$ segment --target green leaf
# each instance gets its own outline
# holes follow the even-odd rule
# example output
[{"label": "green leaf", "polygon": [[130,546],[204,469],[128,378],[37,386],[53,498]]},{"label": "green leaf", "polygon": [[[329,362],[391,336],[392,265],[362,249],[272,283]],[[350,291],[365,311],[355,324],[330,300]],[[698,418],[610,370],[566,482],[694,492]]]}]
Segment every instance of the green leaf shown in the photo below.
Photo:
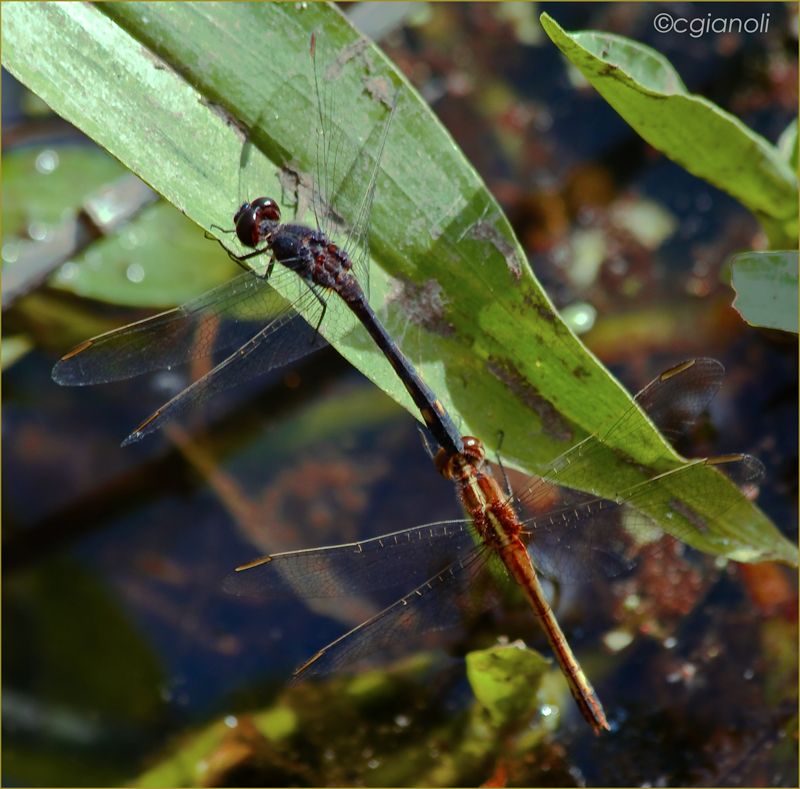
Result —
[{"label": "green leaf", "polygon": [[285,756],[272,746],[272,741],[279,742],[292,734],[297,724],[297,717],[291,707],[278,704],[252,716],[246,715],[240,718],[226,716],[184,736],[176,749],[137,777],[130,785],[144,787],[192,787],[212,785],[225,785],[225,779],[243,766],[252,770],[256,764],[266,771],[270,767],[277,770]]},{"label": "green leaf", "polygon": [[[142,211],[116,234],[102,238],[64,265],[50,280],[50,285],[82,296],[120,305],[147,307],[169,307],[226,281],[238,270],[219,246],[208,242],[193,223],[164,201]],[[74,215],[93,192],[118,179],[128,171],[102,150],[70,145],[57,145],[43,151],[23,149],[4,156],[2,217],[5,230],[4,245],[15,244],[14,260],[5,262],[4,271],[24,264],[25,252],[34,248],[36,243],[27,239],[31,227],[37,226],[40,233],[49,233],[56,229],[70,209]],[[47,155],[51,165],[44,169],[37,165],[42,155]]]},{"label": "green leaf", "polygon": [[[309,52],[310,33],[317,31],[322,92],[338,104],[336,160],[345,173],[366,141],[378,142],[395,86],[403,87],[384,153],[371,222],[371,301],[448,409],[461,419],[463,432],[483,437],[491,448],[500,429],[504,431],[503,455],[508,464],[533,471],[588,434],[601,432],[630,407],[630,397],[565,326],[532,274],[524,254],[493,197],[425,103],[376,47],[364,42],[333,7],[317,4],[35,3],[4,6],[2,58],[7,68],[66,118],[77,125],[201,227],[227,226],[241,196],[258,193],[278,198],[287,218],[296,204],[307,204],[307,185],[317,171],[316,101]],[[761,512],[712,469],[698,469],[699,478],[721,489],[729,510],[736,509],[737,544],[715,540],[715,529],[695,535],[693,544],[745,560],[795,559],[796,552]],[[599,461],[591,487],[609,494],[619,489],[619,474],[645,476],[683,463],[642,416],[640,427],[635,443],[618,438]],[[335,344],[339,351],[396,400],[414,411],[395,373],[360,328]],[[369,166],[353,188],[336,195],[336,209],[345,216],[355,215]],[[668,512],[659,505],[647,511],[667,528],[673,525]],[[253,145],[244,158],[242,127],[252,129]],[[338,299],[329,299],[328,311],[347,312]],[[699,519],[708,514],[709,502],[700,502]]]},{"label": "green leaf", "polygon": [[793,170],[797,172],[798,164],[798,122],[795,117],[780,135],[777,146],[780,153],[785,159]]},{"label": "green leaf", "polygon": [[650,144],[687,170],[733,196],[757,216],[770,236],[773,246],[793,246],[797,243],[798,187],[796,174],[774,146],[746,126],[737,118],[703,97],[689,93],[671,65],[662,55],[648,47],[616,35],[592,31],[567,33],[548,14],[541,14],[541,22],[549,37],[619,114]]},{"label": "green leaf", "polygon": [[[387,710],[423,707],[429,694],[431,666],[436,664],[430,653],[420,653],[386,670],[373,670],[351,677],[340,677],[294,687],[259,709],[231,714],[190,731],[167,747],[156,762],[148,765],[146,771],[130,782],[130,786],[157,787],[239,785],[243,774],[257,784],[301,785],[318,786],[327,784],[397,786],[439,785],[425,779],[425,772],[441,766],[443,759],[430,757],[431,743],[457,736],[460,716],[448,720],[447,729],[414,727],[398,739],[397,727],[376,725],[376,716],[384,718]],[[370,757],[363,755],[366,750],[384,753],[379,766],[369,765]],[[249,686],[241,689],[242,698],[251,706],[254,694]],[[334,751],[338,758],[332,761],[324,755]],[[440,785],[461,785],[455,779]],[[225,709],[237,706],[229,701]]]},{"label": "green leaf", "polygon": [[550,667],[549,661],[534,651],[511,645],[470,652],[466,657],[467,676],[476,698],[485,709],[493,725],[498,728],[516,724],[523,718],[528,718],[534,714],[539,704],[536,691],[543,677]]},{"label": "green leaf", "polygon": [[737,294],[733,305],[750,325],[798,333],[798,252],[793,251],[751,252],[739,254],[732,259],[732,284]]}]

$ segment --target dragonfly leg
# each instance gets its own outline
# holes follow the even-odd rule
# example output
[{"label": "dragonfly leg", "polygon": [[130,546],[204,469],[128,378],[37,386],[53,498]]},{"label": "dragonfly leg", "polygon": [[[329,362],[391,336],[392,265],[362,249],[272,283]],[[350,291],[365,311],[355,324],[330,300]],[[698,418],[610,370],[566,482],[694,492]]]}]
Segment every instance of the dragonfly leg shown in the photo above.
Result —
[{"label": "dragonfly leg", "polygon": [[432,443],[430,435],[423,427],[417,425],[418,430],[424,449],[430,458],[434,460],[438,447]]},{"label": "dragonfly leg", "polygon": [[513,491],[501,458],[500,453],[505,437],[505,432],[501,429],[497,431],[497,444],[495,458],[495,462],[501,473],[506,493],[509,497],[513,497]]},{"label": "dragonfly leg", "polygon": [[[267,250],[263,249],[255,250],[255,252],[244,255],[238,255],[230,250],[218,239],[206,231],[204,234],[207,239],[216,241],[225,251],[229,258],[246,271],[252,271],[249,267],[243,264],[244,261],[259,254],[262,254]],[[212,223],[211,228],[227,234],[235,233],[235,230],[223,228]]]},{"label": "dragonfly leg", "polygon": [[243,255],[236,255],[221,244],[228,254],[229,258],[244,270],[251,273],[258,273],[245,264],[245,261],[269,252],[269,248],[265,247]]},{"label": "dragonfly leg", "polygon": [[327,307],[327,304],[325,300],[317,291],[315,287],[311,286],[309,287],[321,305],[322,309],[318,320],[316,324],[314,334],[312,338],[311,344],[315,345],[319,332],[319,328],[325,315]]},{"label": "dragonfly leg", "polygon": [[[229,228],[224,228],[220,226],[215,224],[211,224],[210,227],[211,229],[216,230],[225,234],[232,234],[236,232],[235,229]],[[214,236],[206,231],[205,230],[204,235],[208,240],[215,240],[222,245],[220,241]]]}]

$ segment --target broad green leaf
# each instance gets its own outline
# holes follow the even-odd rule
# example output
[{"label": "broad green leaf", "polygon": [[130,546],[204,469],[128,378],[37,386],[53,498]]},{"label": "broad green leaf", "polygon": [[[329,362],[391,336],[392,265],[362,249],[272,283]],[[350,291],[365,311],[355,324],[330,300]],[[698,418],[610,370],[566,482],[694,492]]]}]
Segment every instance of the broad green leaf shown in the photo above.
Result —
[{"label": "broad green leaf", "polygon": [[466,657],[467,676],[476,697],[488,714],[493,725],[498,729],[518,723],[520,719],[533,716],[539,703],[536,692],[537,687],[550,666],[550,662],[534,651],[511,645],[470,652]]},{"label": "broad green leaf", "polygon": [[[629,396],[565,326],[533,276],[523,252],[493,197],[421,98],[376,48],[363,40],[334,8],[318,4],[266,4],[144,3],[102,4],[43,3],[8,5],[3,11],[3,63],[53,108],[82,129],[204,229],[227,226],[240,198],[259,192],[279,199],[288,218],[296,204],[307,206],[307,185],[317,174],[317,108],[309,50],[310,32],[316,31],[321,88],[327,102],[334,98],[337,173],[349,173],[351,188],[333,194],[339,214],[355,216],[370,167],[357,161],[357,152],[376,145],[396,86],[403,86],[383,156],[371,224],[371,301],[448,409],[461,419],[463,432],[481,436],[491,449],[501,429],[505,462],[530,470],[541,467],[571,444],[612,424],[630,405]],[[700,469],[699,486],[705,477],[737,512],[735,545],[717,541],[715,529],[693,535],[692,544],[744,560],[795,559],[795,548],[782,539],[764,515],[712,469]],[[681,465],[681,460],[641,417],[644,428],[634,443],[620,437],[598,463],[593,488],[610,493],[619,487],[619,473],[645,475]],[[336,343],[338,351],[410,411],[410,401],[390,367],[361,330]],[[661,505],[646,510],[669,530],[673,522]],[[250,129],[253,143],[243,157],[243,127]],[[329,311],[346,312],[339,299],[329,299]],[[297,218],[311,217],[306,207]]]},{"label": "broad green leaf", "polygon": [[705,98],[688,92],[670,63],[659,53],[646,46],[617,35],[593,31],[570,33],[563,30],[548,14],[541,14],[542,25],[553,42],[621,116],[650,144],[687,170],[733,196],[757,216],[770,236],[773,246],[791,246],[797,243],[798,187],[796,174],[774,146],[735,117]]},{"label": "broad green leaf", "polygon": [[732,284],[737,294],[733,305],[748,323],[755,326],[798,333],[798,253],[794,251],[777,251],[773,252],[750,252],[739,254],[732,259]]}]

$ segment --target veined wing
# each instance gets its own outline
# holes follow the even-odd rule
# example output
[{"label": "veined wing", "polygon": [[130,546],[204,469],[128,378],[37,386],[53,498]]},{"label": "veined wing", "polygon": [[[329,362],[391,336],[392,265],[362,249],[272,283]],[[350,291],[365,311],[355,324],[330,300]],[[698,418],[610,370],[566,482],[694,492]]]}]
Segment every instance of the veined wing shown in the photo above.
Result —
[{"label": "veined wing", "polygon": [[[737,537],[732,531],[725,537],[715,536],[724,533],[725,519],[730,517],[732,508],[750,506],[746,499],[731,503],[729,496],[715,496],[708,488],[707,467],[712,466],[724,471],[730,480],[741,487],[754,486],[764,477],[764,467],[755,457],[744,454],[699,459],[649,479],[619,493],[617,499],[610,500],[573,490],[561,489],[555,506],[542,514],[523,520],[536,566],[549,577],[585,577],[597,574],[612,577],[626,571],[636,564],[641,553],[660,550],[658,540],[664,533],[648,515],[647,511],[662,511],[672,522],[671,535],[690,543],[694,537],[712,534],[729,548],[736,543]],[[704,515],[693,508],[691,502],[677,498],[673,492],[677,485],[682,491],[693,490],[695,499],[703,504]]]},{"label": "veined wing", "polygon": [[193,408],[222,391],[275,368],[282,366],[324,346],[327,342],[312,325],[302,318],[295,310],[321,313],[322,307],[316,292],[307,288],[303,295],[291,305],[286,303],[285,309],[237,349],[200,378],[195,381],[142,422],[123,442],[121,446],[127,446],[160,428],[164,423]]},{"label": "veined wing", "polygon": [[[537,513],[525,522],[529,530],[537,565],[550,575],[616,574],[631,566],[632,551],[662,534],[646,512],[660,512],[673,521],[672,534],[691,543],[693,537],[711,532],[711,524],[721,525],[731,506],[729,497],[721,495],[718,511],[713,513],[713,498],[709,499],[707,466],[720,466],[740,485],[754,484],[764,475],[763,467],[757,459],[747,455],[731,455],[693,461],[684,466],[643,478],[648,470],[631,463],[629,473],[622,474],[619,488],[610,499],[568,488],[574,484],[590,490],[593,468],[610,451],[604,442],[611,437],[635,443],[644,429],[636,407],[631,407],[603,435],[589,437],[556,459],[543,477],[533,479],[518,497],[518,502],[529,512]],[[691,425],[718,391],[725,370],[717,360],[702,358],[685,362],[663,373],[636,395],[635,401],[661,431],[673,438]],[[696,489],[696,500],[702,501],[706,516],[692,509],[690,502],[678,500],[672,492],[677,484],[685,490]]]},{"label": "veined wing", "polygon": [[[313,34],[310,51],[317,111],[317,149],[314,197],[314,212],[319,228],[343,248],[353,262],[353,272],[368,300],[370,294],[369,271],[369,241],[371,214],[386,141],[395,113],[399,92],[395,94],[392,104],[387,103],[388,114],[382,124],[377,124],[352,156],[344,150],[347,141],[343,129],[349,128],[348,109],[337,103],[336,92],[330,84],[338,75],[342,66],[341,54],[326,50],[326,39]],[[367,42],[363,40],[350,51],[357,56]],[[324,71],[320,68],[321,62],[328,64]]]},{"label": "veined wing", "polygon": [[[606,454],[612,452],[607,442],[638,444],[650,428],[642,423],[640,409],[644,410],[652,422],[672,439],[689,428],[705,409],[720,387],[724,374],[724,368],[718,361],[708,358],[699,358],[684,362],[662,373],[635,396],[635,404],[628,409],[604,433],[587,437],[554,460],[541,476],[532,477],[530,483],[515,496],[523,506],[538,509],[552,498],[554,486],[573,487],[590,490],[596,466]],[[631,470],[627,483],[623,483],[620,492],[641,481],[643,468],[630,462]]]},{"label": "veined wing", "polygon": [[407,650],[409,641],[419,642],[422,635],[431,631],[439,631],[459,625],[469,612],[485,610],[491,599],[477,578],[489,580],[489,574],[482,575],[483,569],[493,552],[480,546],[473,546],[462,558],[456,559],[400,599],[321,649],[294,672],[295,679],[311,676],[320,676],[339,671],[351,672],[376,657],[383,661]]},{"label": "veined wing", "polygon": [[264,599],[297,596],[308,598],[356,595],[372,590],[409,588],[435,575],[459,557],[469,552],[475,545],[471,526],[463,520],[437,522],[352,543],[286,552],[266,556],[244,565],[226,577],[222,585],[225,591],[237,595]]},{"label": "veined wing", "polygon": [[105,333],[84,342],[65,355],[53,368],[52,377],[60,385],[79,386],[122,380],[159,369],[168,369],[194,358],[211,357],[217,352],[242,345],[266,324],[275,321],[285,323],[290,304],[272,285],[299,279],[295,273],[277,266],[269,280],[252,273],[245,273],[176,308]]}]

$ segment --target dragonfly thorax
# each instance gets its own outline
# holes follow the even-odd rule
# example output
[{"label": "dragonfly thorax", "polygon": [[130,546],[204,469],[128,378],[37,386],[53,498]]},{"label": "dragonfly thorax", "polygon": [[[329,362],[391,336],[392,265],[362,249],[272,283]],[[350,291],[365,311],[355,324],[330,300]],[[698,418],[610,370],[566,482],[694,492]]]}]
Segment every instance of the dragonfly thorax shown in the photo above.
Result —
[{"label": "dragonfly thorax", "polygon": [[234,223],[239,241],[246,247],[255,248],[261,243],[268,242],[280,223],[280,208],[272,198],[260,197],[250,202],[244,202],[234,215]]}]

